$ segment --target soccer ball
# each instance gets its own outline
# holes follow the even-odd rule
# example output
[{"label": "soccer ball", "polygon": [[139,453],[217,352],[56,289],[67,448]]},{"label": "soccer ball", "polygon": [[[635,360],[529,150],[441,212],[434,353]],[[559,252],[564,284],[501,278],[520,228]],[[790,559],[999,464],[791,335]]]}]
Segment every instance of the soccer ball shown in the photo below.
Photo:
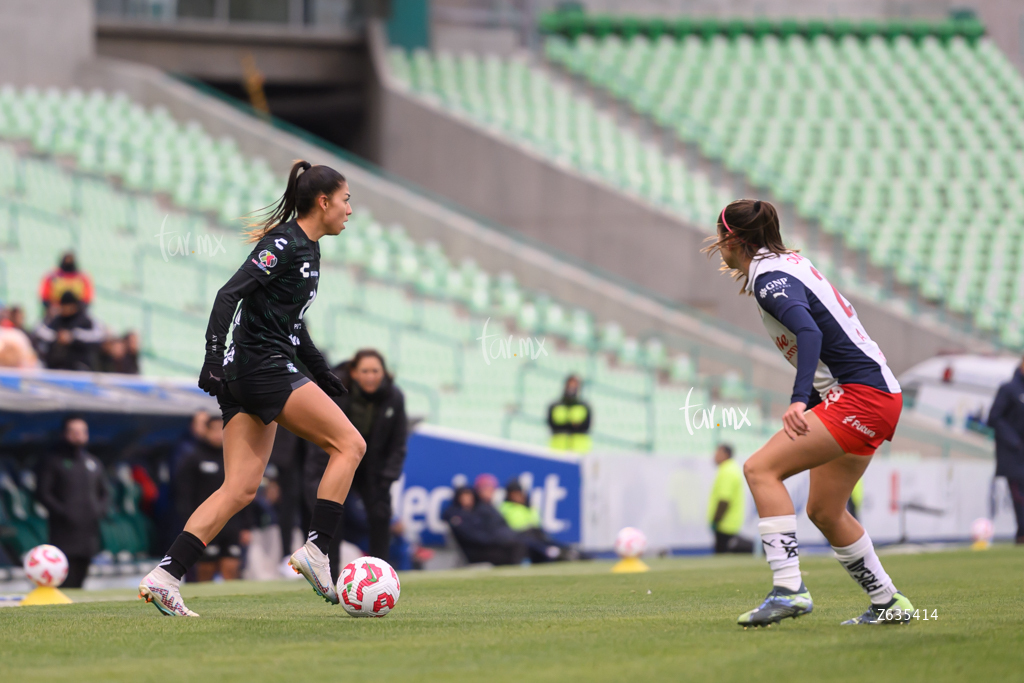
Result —
[{"label": "soccer ball", "polygon": [[67,558],[61,550],[52,545],[45,544],[34,547],[26,554],[23,566],[27,577],[38,586],[57,587],[63,583],[67,576],[69,567]]},{"label": "soccer ball", "polygon": [[623,558],[634,558],[640,556],[646,550],[647,540],[643,532],[633,527],[624,527],[617,535],[615,542],[614,548],[617,555]]},{"label": "soccer ball", "polygon": [[991,540],[994,534],[994,530],[992,522],[986,518],[978,518],[971,524],[971,536],[973,541],[978,542],[987,542]]},{"label": "soccer ball", "polygon": [[350,615],[356,617],[383,617],[393,609],[399,600],[401,587],[397,572],[386,562],[376,557],[364,556],[346,565],[340,573],[337,589],[344,610]]}]

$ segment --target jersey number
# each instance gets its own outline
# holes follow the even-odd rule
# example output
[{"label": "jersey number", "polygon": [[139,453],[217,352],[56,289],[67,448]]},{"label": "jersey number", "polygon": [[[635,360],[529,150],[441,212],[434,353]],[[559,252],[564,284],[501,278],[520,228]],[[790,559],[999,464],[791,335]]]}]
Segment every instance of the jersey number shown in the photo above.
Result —
[{"label": "jersey number", "polygon": [[304,315],[306,311],[312,304],[316,297],[317,292],[318,291],[314,290],[310,292],[310,297],[308,302],[304,305],[299,314],[298,319],[302,320]]},{"label": "jersey number", "polygon": [[[853,317],[854,311],[843,299],[837,289],[830,283],[828,283],[832,289],[839,304],[848,317]],[[823,277],[815,268],[811,267],[811,273],[821,281],[826,281]]]}]

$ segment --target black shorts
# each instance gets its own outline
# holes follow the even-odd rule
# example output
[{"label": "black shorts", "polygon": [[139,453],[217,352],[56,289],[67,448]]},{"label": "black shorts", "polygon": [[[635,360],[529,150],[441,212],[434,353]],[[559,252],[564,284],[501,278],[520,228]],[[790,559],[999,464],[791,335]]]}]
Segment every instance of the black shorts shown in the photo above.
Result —
[{"label": "black shorts", "polygon": [[217,396],[225,426],[237,413],[242,412],[257,416],[266,424],[270,424],[280,413],[292,392],[310,381],[302,372],[297,371],[293,372],[285,367],[264,367],[227,383],[228,395]]}]

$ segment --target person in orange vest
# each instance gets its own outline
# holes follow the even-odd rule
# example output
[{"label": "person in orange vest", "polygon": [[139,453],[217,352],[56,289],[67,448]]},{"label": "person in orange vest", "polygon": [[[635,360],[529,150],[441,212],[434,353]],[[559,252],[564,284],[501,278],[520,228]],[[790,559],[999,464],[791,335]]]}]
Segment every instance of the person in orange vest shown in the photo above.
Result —
[{"label": "person in orange vest", "polygon": [[93,287],[90,277],[77,269],[74,252],[66,252],[62,256],[57,268],[46,275],[40,285],[39,296],[44,309],[52,313],[54,308],[58,307],[63,294],[70,291],[83,306],[87,306],[91,303],[93,296]]},{"label": "person in orange vest", "polygon": [[570,451],[583,454],[590,451],[592,444],[589,434],[591,423],[591,410],[588,404],[581,400],[578,395],[581,388],[581,379],[575,375],[570,375],[566,380],[562,398],[549,407],[548,422],[552,432],[550,447],[555,450]]}]

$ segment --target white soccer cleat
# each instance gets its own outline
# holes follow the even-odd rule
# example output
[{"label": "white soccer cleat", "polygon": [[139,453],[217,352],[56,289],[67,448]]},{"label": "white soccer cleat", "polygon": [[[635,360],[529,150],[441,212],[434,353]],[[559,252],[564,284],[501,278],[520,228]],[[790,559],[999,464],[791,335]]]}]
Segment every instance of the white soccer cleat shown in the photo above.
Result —
[{"label": "white soccer cleat", "polygon": [[168,616],[199,617],[200,615],[192,611],[185,606],[179,590],[180,582],[163,569],[159,567],[149,573],[141,582],[139,588],[139,598],[144,599],[149,603],[153,603],[163,615]]},{"label": "white soccer cleat", "polygon": [[310,584],[316,593],[331,604],[337,605],[340,601],[332,580],[328,556],[323,553],[311,542],[307,541],[305,545],[292,554],[289,564],[295,572],[301,574]]}]

